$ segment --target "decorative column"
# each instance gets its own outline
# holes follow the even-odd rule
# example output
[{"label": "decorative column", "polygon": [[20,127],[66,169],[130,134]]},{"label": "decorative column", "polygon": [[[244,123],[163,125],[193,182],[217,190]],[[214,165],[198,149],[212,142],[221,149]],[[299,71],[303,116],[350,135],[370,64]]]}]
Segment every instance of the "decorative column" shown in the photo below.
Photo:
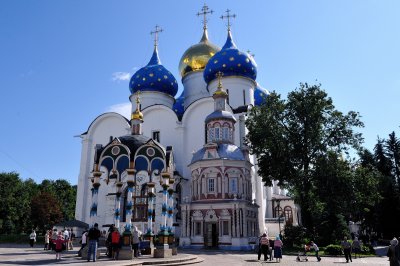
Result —
[{"label": "decorative column", "polygon": [[[163,194],[162,213],[161,226],[160,230],[162,235],[167,235],[167,218],[168,202],[168,198],[169,178],[169,173],[162,173],[162,177],[161,184],[163,188]],[[168,244],[167,243],[164,239],[164,244]]]},{"label": "decorative column", "polygon": [[[170,236],[173,236],[173,231],[172,233],[173,227],[173,220],[174,204],[173,195],[174,191],[172,187],[171,186],[168,190],[168,205],[167,224],[167,229]],[[170,185],[174,183],[174,179],[171,178],[169,181]],[[170,238],[169,243],[171,243],[172,242]]]},{"label": "decorative column", "polygon": [[[119,259],[133,259],[133,252],[131,242],[132,236],[131,227],[132,229],[133,206],[132,198],[133,194],[133,191],[135,183],[134,179],[134,175],[136,171],[133,167],[132,161],[130,167],[131,168],[126,169],[127,173],[127,196],[126,201],[125,212],[126,218],[125,229],[122,235],[122,243],[121,248],[119,252]],[[123,182],[117,183],[117,187],[120,187],[120,191],[122,194],[122,188]]]},{"label": "decorative column", "polygon": [[125,211],[126,217],[125,232],[131,232],[132,225],[133,209],[133,200],[132,202],[133,195],[133,191],[135,183],[134,181],[134,177],[136,170],[134,169],[127,169],[127,195],[126,204],[125,209],[126,207],[126,213]]},{"label": "decorative column", "polygon": [[122,189],[123,183],[121,182],[117,182],[116,185],[116,195],[115,210],[114,223],[116,227],[116,228],[120,229],[120,215],[121,209],[120,211],[121,205],[121,199]]},{"label": "decorative column", "polygon": [[147,217],[148,222],[148,226],[147,230],[146,235],[153,237],[154,235],[154,233],[152,229],[153,227],[153,209],[155,198],[155,183],[153,182],[149,182],[147,183],[148,189],[148,213]]},{"label": "decorative column", "polygon": [[168,216],[167,217],[168,205],[168,192],[170,176],[170,173],[166,172],[161,173],[160,185],[161,184],[163,189],[162,210],[162,215],[161,220],[160,231],[158,234],[159,244],[155,250],[154,255],[154,257],[159,258],[173,257],[172,256],[172,250],[168,244],[169,236],[170,236],[168,230],[167,224],[167,220]]},{"label": "decorative column", "polygon": [[95,165],[95,170],[93,173],[93,178],[91,179],[92,183],[92,187],[93,186],[91,190],[92,192],[92,205],[90,211],[90,215],[91,225],[93,226],[94,222],[95,224],[94,217],[97,216],[98,198],[98,193],[100,185],[100,178],[102,174],[99,170],[98,172],[98,165]]}]

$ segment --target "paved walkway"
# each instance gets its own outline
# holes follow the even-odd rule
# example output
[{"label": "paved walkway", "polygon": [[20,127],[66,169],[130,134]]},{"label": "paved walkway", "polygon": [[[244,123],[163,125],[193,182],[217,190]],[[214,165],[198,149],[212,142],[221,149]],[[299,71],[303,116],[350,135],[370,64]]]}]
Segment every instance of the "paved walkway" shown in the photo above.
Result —
[{"label": "paved walkway", "polygon": [[[107,258],[103,254],[96,263],[88,262],[77,257],[77,250],[63,252],[63,257],[61,261],[55,261],[55,252],[49,251],[45,251],[40,247],[31,248],[24,246],[15,246],[0,245],[0,265],[71,265],[75,266],[82,265],[107,265],[118,266],[139,265],[143,262],[149,260],[154,261],[161,261],[166,259],[156,259],[144,256],[132,261],[113,261]],[[264,265],[273,264],[277,265],[276,261],[257,261],[257,254],[245,252],[211,251],[207,250],[179,250],[179,255],[173,257],[174,260],[185,258],[189,258],[198,257],[204,261],[194,265],[202,266],[209,265],[215,266],[234,265]],[[335,265],[346,264],[344,257],[322,257],[322,261],[318,263],[314,257],[309,257],[309,262],[296,262],[296,256],[285,256],[279,265]],[[358,265],[389,265],[387,257],[369,257],[367,258],[361,258],[353,259],[353,262],[348,264],[353,266]],[[170,263],[165,265],[175,265],[171,260]]]}]

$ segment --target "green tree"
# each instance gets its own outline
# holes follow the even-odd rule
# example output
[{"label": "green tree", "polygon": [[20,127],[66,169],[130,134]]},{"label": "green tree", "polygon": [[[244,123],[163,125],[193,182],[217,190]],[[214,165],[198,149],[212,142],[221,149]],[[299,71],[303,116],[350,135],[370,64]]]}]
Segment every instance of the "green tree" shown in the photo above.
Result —
[{"label": "green tree", "polygon": [[264,105],[252,109],[246,124],[249,130],[247,141],[252,153],[257,155],[258,161],[259,173],[266,185],[271,185],[272,180],[278,180],[280,185],[288,188],[292,191],[296,201],[301,205],[303,224],[310,229],[314,227],[312,216],[313,201],[314,201],[312,192],[315,175],[315,168],[318,158],[329,151],[333,151],[337,153],[347,152],[351,147],[358,149],[362,141],[362,135],[356,132],[353,128],[364,127],[357,112],[351,111],[346,114],[336,110],[330,97],[322,90],[320,85],[309,85],[305,83],[294,91],[289,93],[287,100],[283,100],[275,91],[268,96]]},{"label": "green tree", "polygon": [[63,220],[69,220],[74,219],[75,215],[75,209],[77,186],[71,186],[69,182],[63,179],[59,179],[54,181],[45,179],[40,185],[40,189],[43,191],[46,191],[54,196],[60,204],[63,215]]},{"label": "green tree", "polygon": [[400,183],[400,140],[396,137],[395,132],[393,132],[388,136],[390,137],[386,140],[385,147],[386,153],[388,158],[391,162],[391,167],[392,169],[391,173],[394,178],[395,183],[396,187],[398,187]]},{"label": "green tree", "polygon": [[55,224],[59,222],[63,219],[63,215],[61,211],[60,203],[52,194],[47,192],[41,191],[36,195],[32,197],[31,204],[31,213],[30,218],[34,228],[36,228],[42,231],[52,227]]},{"label": "green tree", "polygon": [[394,132],[389,135],[389,140],[378,138],[377,143],[374,148],[374,155],[376,170],[380,172],[381,176],[378,188],[382,195],[383,199],[375,205],[375,216],[373,217],[375,222],[371,227],[371,229],[379,233],[383,233],[384,237],[391,238],[395,235],[399,235],[400,231],[397,220],[392,218],[400,216],[400,204],[399,177],[399,141]]}]

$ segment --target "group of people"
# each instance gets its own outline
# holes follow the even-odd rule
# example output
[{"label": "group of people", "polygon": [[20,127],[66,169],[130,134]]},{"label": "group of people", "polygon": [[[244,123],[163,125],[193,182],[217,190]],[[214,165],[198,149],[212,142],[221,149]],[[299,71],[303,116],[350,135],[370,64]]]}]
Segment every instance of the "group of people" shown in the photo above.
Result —
[{"label": "group of people", "polygon": [[[81,250],[85,247],[87,242],[89,244],[88,249],[87,261],[89,262],[91,259],[94,263],[97,258],[97,250],[99,238],[101,237],[101,233],[98,228],[98,224],[96,222],[93,227],[89,231],[84,233],[82,237],[82,245]],[[119,254],[122,244],[122,237],[117,227],[111,226],[106,237],[106,241],[107,251],[106,255],[114,260],[118,260]],[[134,257],[139,257],[140,253],[139,247],[142,235],[142,232],[138,230],[137,226],[133,226],[131,241],[132,248],[134,252]]]},{"label": "group of people", "polygon": [[268,260],[272,261],[272,255],[276,260],[278,262],[280,262],[282,258],[282,249],[283,243],[279,235],[275,237],[275,240],[269,239],[269,238],[265,232],[259,239],[258,254],[258,260],[262,259],[261,258],[261,254],[265,255],[264,256],[264,261]]},{"label": "group of people", "polygon": [[44,242],[45,242],[44,246],[44,250],[55,250],[54,242],[59,238],[57,237],[61,235],[63,240],[65,240],[66,245],[66,249],[71,250],[73,250],[73,239],[75,235],[73,233],[72,229],[65,228],[64,230],[60,231],[56,229],[52,230],[47,230],[44,237]]}]

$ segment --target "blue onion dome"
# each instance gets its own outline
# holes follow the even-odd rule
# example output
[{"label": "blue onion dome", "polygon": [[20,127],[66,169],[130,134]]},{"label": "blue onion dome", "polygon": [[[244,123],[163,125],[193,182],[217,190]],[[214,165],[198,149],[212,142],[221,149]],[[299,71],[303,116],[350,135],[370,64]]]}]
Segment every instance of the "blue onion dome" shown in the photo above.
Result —
[{"label": "blue onion dome", "polygon": [[245,52],[242,52],[238,50],[236,45],[232,39],[231,32],[232,31],[228,30],[228,36],[226,42],[220,51],[218,52],[211,58],[206,66],[204,73],[204,80],[208,83],[216,78],[216,74],[220,71],[222,72],[224,77],[233,76],[240,76],[256,80],[257,72],[257,66],[252,56]]},{"label": "blue onion dome", "polygon": [[182,77],[183,77],[189,73],[199,71],[203,71],[207,64],[210,58],[216,54],[221,48],[211,43],[208,38],[207,28],[204,28],[203,35],[199,43],[191,46],[185,51],[180,60],[179,65],[179,71]]},{"label": "blue onion dome", "polygon": [[269,91],[263,88],[257,83],[257,86],[254,91],[254,102],[255,106],[259,106],[265,103],[266,99],[266,97],[270,94]]},{"label": "blue onion dome", "polygon": [[131,78],[129,87],[132,94],[136,93],[138,91],[153,91],[162,92],[171,95],[173,98],[176,94],[178,89],[178,85],[176,80],[174,76],[162,65],[159,58],[157,46],[155,46],[153,54],[148,64],[144,67],[138,70]]},{"label": "blue onion dome", "polygon": [[179,120],[181,120],[183,116],[185,110],[184,109],[184,91],[182,91],[181,95],[177,98],[173,106],[173,110],[177,115]]}]

